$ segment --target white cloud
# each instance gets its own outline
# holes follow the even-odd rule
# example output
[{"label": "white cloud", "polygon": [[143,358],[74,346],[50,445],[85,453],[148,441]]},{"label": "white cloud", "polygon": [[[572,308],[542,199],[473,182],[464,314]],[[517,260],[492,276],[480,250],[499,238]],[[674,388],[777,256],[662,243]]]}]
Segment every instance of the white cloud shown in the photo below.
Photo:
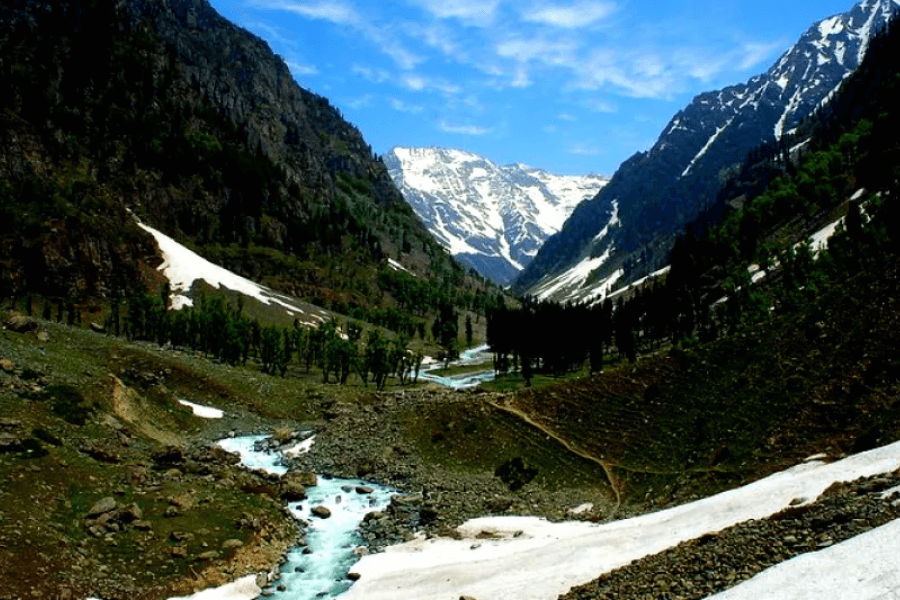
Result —
[{"label": "white cloud", "polygon": [[380,69],[376,69],[362,65],[354,64],[351,69],[353,73],[373,83],[383,83],[390,80],[391,76],[387,71]]},{"label": "white cloud", "polygon": [[399,112],[404,112],[408,113],[417,114],[423,112],[424,108],[422,106],[409,104],[399,99],[395,98],[391,98],[389,102],[393,109]]},{"label": "white cloud", "polygon": [[600,154],[600,150],[594,144],[587,142],[575,144],[569,148],[568,154],[587,156],[594,156]]},{"label": "white cloud", "polygon": [[618,107],[614,104],[608,101],[600,99],[592,99],[585,102],[584,106],[590,110],[595,112],[606,113],[613,113],[618,112]]},{"label": "white cloud", "polygon": [[743,58],[740,62],[740,68],[744,70],[752,68],[767,60],[780,50],[785,49],[786,45],[781,42],[764,42],[760,43],[745,43],[742,47],[741,51]]},{"label": "white cloud", "polygon": [[488,134],[494,131],[490,128],[486,128],[472,125],[452,124],[443,120],[438,125],[442,132],[458,134],[473,136],[480,136]]},{"label": "white cloud", "polygon": [[438,19],[456,19],[467,25],[478,27],[487,27],[493,24],[497,15],[500,0],[411,0],[413,4],[418,6]]},{"label": "white cloud", "polygon": [[358,109],[372,105],[371,104],[374,97],[370,94],[366,94],[356,98],[352,98],[346,101],[346,105],[354,109]]},{"label": "white cloud", "polygon": [[523,12],[522,17],[524,21],[542,24],[560,28],[573,29],[589,27],[605,19],[613,13],[617,7],[613,2],[588,0],[569,5],[541,4]]},{"label": "white cloud", "polygon": [[424,62],[423,58],[405,47],[391,29],[377,26],[368,15],[361,14],[346,0],[321,0],[312,2],[293,0],[245,0],[252,6],[265,9],[290,12],[308,19],[322,20],[346,27],[364,37],[377,46],[382,53],[390,57],[403,69],[412,69]]},{"label": "white cloud", "polygon": [[412,91],[438,91],[449,95],[461,93],[462,89],[459,85],[453,84],[441,79],[436,79],[416,74],[402,74],[398,81],[401,86]]},{"label": "white cloud", "polygon": [[566,113],[561,113],[557,115],[557,118],[564,121],[575,122],[578,120],[576,117],[570,114]]},{"label": "white cloud", "polygon": [[309,19],[325,20],[337,24],[353,24],[359,21],[359,16],[353,7],[342,0],[321,0],[317,2],[297,2],[289,0],[251,0],[250,4],[264,9],[289,11]]},{"label": "white cloud", "polygon": [[288,61],[287,64],[291,72],[295,77],[315,75],[318,75],[320,72],[317,67],[310,65],[306,65],[291,61]]}]

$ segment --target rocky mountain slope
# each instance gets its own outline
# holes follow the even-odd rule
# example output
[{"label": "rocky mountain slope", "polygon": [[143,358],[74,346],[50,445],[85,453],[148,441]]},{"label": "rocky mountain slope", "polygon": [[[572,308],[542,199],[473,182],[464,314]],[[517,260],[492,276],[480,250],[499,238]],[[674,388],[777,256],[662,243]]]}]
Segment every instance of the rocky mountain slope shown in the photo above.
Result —
[{"label": "rocky mountain slope", "polygon": [[376,273],[394,257],[422,276],[460,272],[420,224],[361,135],[326,99],[297,86],[284,62],[262,40],[225,20],[204,0],[75,1],[44,3],[22,0],[0,7],[0,76],[5,82],[0,97],[0,194],[2,202],[1,238],[4,294],[37,293],[60,297],[125,295],[158,262],[151,238],[137,227],[131,215],[200,251],[204,256],[240,274],[318,302],[363,305],[378,296]]},{"label": "rocky mountain slope", "polygon": [[521,164],[500,166],[481,156],[466,151],[434,148],[398,148],[391,149],[384,159],[393,180],[431,233],[458,259],[498,284],[509,284],[532,259],[547,238],[558,231],[577,204],[594,196],[609,180],[599,175],[561,176]]},{"label": "rocky mountain slope", "polygon": [[747,82],[718,91],[701,94],[687,107],[675,115],[651,150],[637,154],[623,163],[610,182],[596,197],[577,208],[558,234],[550,238],[517,281],[516,289],[550,299],[593,298],[620,282],[629,282],[665,266],[674,236],[714,202],[726,176],[751,150],[767,140],[780,139],[831,96],[842,81],[857,68],[873,36],[900,8],[899,0],[864,0],[848,12],[824,20],[812,26],[766,73],[754,77]]}]

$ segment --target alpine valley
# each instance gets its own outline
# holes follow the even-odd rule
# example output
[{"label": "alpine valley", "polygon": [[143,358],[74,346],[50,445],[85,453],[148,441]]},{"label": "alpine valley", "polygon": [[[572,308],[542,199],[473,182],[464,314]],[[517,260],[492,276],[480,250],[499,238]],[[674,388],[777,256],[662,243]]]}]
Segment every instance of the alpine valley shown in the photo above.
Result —
[{"label": "alpine valley", "polygon": [[592,199],[579,205],[557,235],[551,236],[515,283],[515,290],[545,299],[564,300],[598,299],[619,285],[637,280],[665,267],[675,237],[714,205],[724,182],[738,167],[749,152],[764,142],[801,143],[790,136],[799,123],[826,101],[861,62],[873,36],[900,10],[900,0],[863,0],[847,13],[833,16],[813,25],[767,72],[735,86],[698,95],[691,104],[676,114],[649,151],[637,153],[621,165],[608,185]]},{"label": "alpine valley", "polygon": [[608,178],[596,175],[578,176],[561,176],[521,164],[499,166],[485,158],[466,151],[434,148],[398,148],[391,149],[384,159],[392,179],[430,232],[461,262],[501,285],[510,284],[524,267],[528,265],[547,238],[558,231],[577,205],[593,196],[608,183]]},{"label": "alpine valley", "polygon": [[[404,599],[567,600],[750,598],[880,600],[897,596],[900,526],[900,22],[900,0],[870,0],[816,25],[766,73],[742,85],[702,95],[675,117],[652,149],[627,161],[613,178],[559,176],[521,165],[502,166],[461,150],[398,148],[382,159],[328,99],[302,88],[264,40],[221,17],[207,0],[3,0],[0,14],[0,600]],[[319,18],[350,21],[352,1],[248,2],[292,7],[314,39]],[[669,263],[666,276],[599,302],[544,302],[494,285],[511,281],[543,298],[590,299]],[[423,3],[457,17],[468,2]],[[385,41],[373,18],[352,25]],[[547,8],[544,19],[572,15]]]}]

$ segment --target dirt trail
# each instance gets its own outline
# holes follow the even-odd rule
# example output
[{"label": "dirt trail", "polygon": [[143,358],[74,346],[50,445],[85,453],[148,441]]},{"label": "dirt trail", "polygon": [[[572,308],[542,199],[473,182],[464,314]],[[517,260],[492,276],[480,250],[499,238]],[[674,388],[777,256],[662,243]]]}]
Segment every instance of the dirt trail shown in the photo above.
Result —
[{"label": "dirt trail", "polygon": [[598,464],[603,470],[616,498],[616,503],[612,514],[616,514],[621,506],[622,502],[622,495],[621,486],[613,471],[614,464],[598,458],[578,448],[555,432],[534,420],[526,413],[515,407],[491,400],[487,401],[493,407],[512,415],[538,430],[542,433],[556,441],[573,454]]}]

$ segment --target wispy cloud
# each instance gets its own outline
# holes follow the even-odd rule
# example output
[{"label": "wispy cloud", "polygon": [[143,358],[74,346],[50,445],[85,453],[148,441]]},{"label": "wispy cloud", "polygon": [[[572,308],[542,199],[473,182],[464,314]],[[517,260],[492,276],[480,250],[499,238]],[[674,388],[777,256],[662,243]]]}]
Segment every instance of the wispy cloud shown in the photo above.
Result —
[{"label": "wispy cloud", "polygon": [[617,7],[613,2],[587,0],[573,4],[562,5],[545,3],[537,5],[523,11],[522,16],[524,21],[568,29],[577,29],[591,26],[607,18],[614,13]]},{"label": "wispy cloud", "polygon": [[598,147],[592,143],[586,142],[574,144],[568,148],[568,153],[573,155],[590,156],[595,156],[600,154],[600,151]]},{"label": "wispy cloud", "polygon": [[491,133],[494,129],[472,125],[454,124],[443,120],[438,123],[439,129],[444,132],[471,136],[482,136]]},{"label": "wispy cloud", "polygon": [[297,0],[245,0],[251,5],[263,9],[289,12],[308,19],[322,20],[345,27],[357,34],[361,35],[377,46],[382,53],[388,56],[403,69],[412,69],[425,61],[422,57],[405,46],[390,28],[381,27],[372,22],[371,18],[357,10],[353,4],[347,0],[321,0],[312,2]]},{"label": "wispy cloud", "polygon": [[500,4],[500,0],[411,0],[412,4],[424,10],[434,17],[440,19],[455,19],[467,25],[478,27],[487,27],[494,24]]},{"label": "wispy cloud", "polygon": [[307,65],[301,64],[291,61],[287,61],[286,63],[294,76],[296,77],[318,75],[320,72],[318,68],[312,65]]},{"label": "wispy cloud", "polygon": [[402,112],[416,114],[420,113],[424,111],[424,107],[417,105],[412,105],[407,103],[402,100],[395,98],[391,98],[389,102],[392,108],[398,112]]},{"label": "wispy cloud", "polygon": [[371,94],[366,94],[359,97],[349,99],[344,103],[349,107],[354,109],[358,109],[369,106],[371,105],[374,98]]}]

